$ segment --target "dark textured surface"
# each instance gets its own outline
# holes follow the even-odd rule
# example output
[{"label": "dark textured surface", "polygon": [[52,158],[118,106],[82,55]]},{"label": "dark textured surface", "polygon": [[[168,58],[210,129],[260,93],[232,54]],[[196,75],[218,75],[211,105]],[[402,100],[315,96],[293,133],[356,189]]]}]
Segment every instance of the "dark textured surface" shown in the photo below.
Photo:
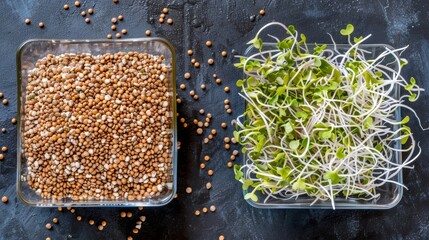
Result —
[{"label": "dark textured surface", "polygon": [[[230,53],[227,59],[220,56],[220,51],[236,49],[241,54],[245,48],[245,44],[263,24],[276,20],[295,25],[298,30],[305,33],[309,42],[329,42],[328,32],[338,38],[338,30],[348,23],[353,23],[358,34],[366,35],[372,33],[371,43],[386,43],[396,47],[411,45],[404,55],[410,62],[404,73],[407,77],[414,75],[420,85],[429,90],[429,2],[425,0],[407,1],[395,0],[306,1],[254,0],[222,1],[218,0],[158,1],[143,1],[121,0],[118,5],[109,0],[84,0],[80,9],[74,8],[73,1],[21,0],[5,0],[0,2],[0,89],[11,102],[8,106],[0,106],[0,126],[8,128],[8,133],[0,137],[0,145],[7,145],[9,149],[0,165],[0,196],[9,195],[9,204],[0,204],[0,239],[44,239],[49,236],[53,239],[126,239],[127,235],[138,239],[216,239],[222,234],[227,239],[334,239],[360,239],[365,238],[384,239],[429,239],[429,198],[428,193],[429,169],[426,162],[429,156],[427,132],[421,132],[418,127],[414,127],[415,135],[423,150],[421,156],[415,164],[415,169],[404,171],[404,181],[408,188],[400,204],[391,210],[376,211],[286,210],[261,210],[250,207],[243,199],[240,186],[233,178],[232,170],[225,167],[231,152],[223,149],[222,137],[232,134],[232,126],[225,130],[220,128],[220,122],[230,122],[243,108],[243,102],[238,98],[234,81],[242,75],[232,67],[233,60]],[[187,91],[177,90],[183,101],[178,108],[180,113],[189,123],[195,118],[201,118],[197,111],[202,108],[214,115],[210,129],[215,127],[219,132],[209,144],[203,144],[203,137],[195,135],[195,128],[191,123],[187,130],[179,127],[179,139],[182,143],[182,148],[179,152],[179,197],[163,208],[129,209],[107,208],[91,209],[79,208],[74,215],[67,211],[59,212],[55,209],[27,207],[16,198],[16,131],[10,120],[16,113],[16,82],[15,52],[20,43],[30,38],[104,38],[110,31],[110,19],[120,14],[124,15],[126,21],[119,23],[119,29],[126,28],[129,32],[126,37],[142,37],[147,29],[152,30],[153,36],[165,37],[174,45],[177,54],[178,84],[186,83]],[[429,126],[428,93],[413,105],[422,120],[424,126]],[[160,10],[167,5],[170,10],[169,16],[174,20],[174,25],[158,24]],[[194,49],[194,57],[203,65],[200,69],[192,68],[186,53],[187,49]],[[148,216],[138,235],[130,233],[140,215]],[[88,26],[79,12],[92,6],[95,12]],[[102,233],[87,223],[90,218],[95,219],[98,225],[104,219],[109,223]],[[218,211],[195,217],[194,211],[215,204]],[[212,157],[205,171],[199,170],[199,164],[206,153]],[[232,115],[226,114],[222,100],[229,97],[233,111]],[[56,216],[61,221],[50,232],[44,226]],[[122,211],[130,211],[134,213],[132,218],[121,219],[118,214]],[[211,75],[216,72],[224,82],[218,87]],[[193,88],[201,98],[197,101],[192,100],[188,93]],[[208,180],[214,184],[210,192],[203,187]],[[209,57],[215,58],[215,64],[209,67],[206,63]],[[191,80],[184,80],[182,76],[189,71],[192,75]],[[207,48],[204,43],[207,39],[213,42],[213,48]],[[191,186],[194,192],[189,195],[184,193],[187,186]],[[26,26],[23,22],[25,18],[31,18],[33,24]],[[63,5],[67,1],[70,5],[70,11],[63,11]],[[222,90],[228,84],[232,90],[228,95]],[[41,29],[36,26],[39,21],[45,22],[45,28]],[[266,16],[257,15],[260,9],[266,9]],[[216,172],[211,178],[207,174],[209,168]],[[198,87],[204,82],[208,89],[203,91]],[[76,220],[77,215],[83,215],[82,223]],[[417,125],[414,118],[411,124]]]}]

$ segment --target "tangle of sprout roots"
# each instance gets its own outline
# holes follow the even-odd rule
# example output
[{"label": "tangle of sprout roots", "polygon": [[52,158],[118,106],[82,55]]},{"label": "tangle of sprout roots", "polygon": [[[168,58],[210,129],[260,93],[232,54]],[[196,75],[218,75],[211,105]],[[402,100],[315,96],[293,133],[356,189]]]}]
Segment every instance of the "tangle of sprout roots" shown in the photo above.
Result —
[{"label": "tangle of sprout roots", "polygon": [[[335,198],[352,199],[369,201],[378,199],[380,195],[378,188],[386,183],[392,183],[404,188],[402,184],[394,181],[394,177],[404,168],[410,168],[410,164],[419,156],[421,149],[415,141],[409,127],[404,125],[409,118],[397,119],[396,113],[401,106],[415,112],[403,103],[406,99],[416,100],[423,89],[419,88],[412,79],[411,84],[401,76],[401,69],[405,61],[398,57],[406,48],[395,49],[385,48],[383,52],[374,57],[368,48],[360,48],[361,44],[371,36],[358,39],[353,44],[348,33],[348,47],[340,46],[333,41],[332,47],[318,46],[311,52],[305,41],[305,36],[299,35],[293,28],[275,22],[266,25],[258,32],[252,44],[260,50],[251,56],[243,57],[236,66],[243,69],[246,79],[240,80],[236,84],[243,90],[240,94],[246,101],[246,111],[236,119],[237,129],[234,135],[247,155],[245,165],[235,167],[236,179],[243,182],[243,188],[248,192],[245,197],[257,201],[263,195],[265,203],[271,198],[287,200],[305,196],[314,198],[313,202],[329,200],[335,210]],[[258,36],[266,28],[273,25],[282,26],[288,35],[281,41],[273,36],[274,42],[269,44],[263,43]],[[394,93],[401,88],[407,89],[408,93],[398,98]],[[403,161],[399,163],[395,155],[407,153]],[[402,147],[400,142],[407,144]]]}]

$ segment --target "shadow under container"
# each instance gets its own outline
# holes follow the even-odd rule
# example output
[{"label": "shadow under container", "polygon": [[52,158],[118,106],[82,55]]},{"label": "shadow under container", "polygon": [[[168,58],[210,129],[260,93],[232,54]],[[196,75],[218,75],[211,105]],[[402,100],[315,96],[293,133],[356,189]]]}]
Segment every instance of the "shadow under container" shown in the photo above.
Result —
[{"label": "shadow under container", "polygon": [[[170,43],[164,39],[160,38],[138,38],[134,39],[112,40],[30,40],[23,43],[19,48],[17,54],[18,99],[17,154],[17,194],[19,199],[28,205],[42,207],[127,207],[136,206],[153,207],[167,205],[173,198],[177,188],[177,134],[176,111],[176,68],[175,70],[176,62],[174,49]],[[43,58],[49,54],[58,55],[69,53],[77,54],[86,53],[93,55],[97,55],[109,53],[117,53],[120,52],[132,52],[147,53],[153,55],[164,55],[164,65],[172,70],[167,73],[170,105],[171,123],[170,129],[171,141],[171,166],[168,170],[165,190],[159,196],[140,199],[142,200],[129,200],[124,198],[116,199],[106,199],[98,200],[94,199],[80,200],[74,200],[70,198],[57,199],[49,198],[43,198],[31,189],[27,181],[28,169],[27,160],[25,156],[24,139],[25,119],[26,89],[28,82],[28,75],[31,70],[35,68],[36,61]]]}]

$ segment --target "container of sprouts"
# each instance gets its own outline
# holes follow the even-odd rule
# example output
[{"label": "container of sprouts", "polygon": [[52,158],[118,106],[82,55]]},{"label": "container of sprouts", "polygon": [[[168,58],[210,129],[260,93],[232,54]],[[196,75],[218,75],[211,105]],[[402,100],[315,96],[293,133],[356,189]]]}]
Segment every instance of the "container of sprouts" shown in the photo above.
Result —
[{"label": "container of sprouts", "polygon": [[17,191],[19,199],[28,205],[45,207],[62,206],[90,207],[99,206],[162,206],[171,201],[176,191],[177,153],[175,84],[175,53],[170,43],[160,38],[141,38],[118,40],[30,40],[22,44],[17,53],[18,95]]},{"label": "container of sprouts", "polygon": [[[351,209],[389,209],[398,204],[403,194],[402,168],[412,168],[412,163],[421,152],[407,124],[409,116],[401,116],[401,107],[411,110],[404,102],[417,100],[422,89],[417,86],[414,79],[406,80],[401,74],[401,69],[407,62],[399,56],[406,48],[395,49],[385,44],[364,44],[368,37],[352,38],[353,26],[349,25],[340,32],[348,39],[348,44],[307,44],[305,35],[297,32],[293,26],[286,26],[280,23],[270,23],[260,30],[236,67],[242,69],[246,78],[236,81],[246,102],[245,112],[237,118],[237,129],[233,135],[242,146],[244,157],[243,164],[234,166],[236,180],[242,182],[244,197],[251,206],[262,208],[316,208]],[[274,41],[264,43],[259,36],[261,31],[273,25],[281,26],[288,36],[282,40],[272,36]]]}]

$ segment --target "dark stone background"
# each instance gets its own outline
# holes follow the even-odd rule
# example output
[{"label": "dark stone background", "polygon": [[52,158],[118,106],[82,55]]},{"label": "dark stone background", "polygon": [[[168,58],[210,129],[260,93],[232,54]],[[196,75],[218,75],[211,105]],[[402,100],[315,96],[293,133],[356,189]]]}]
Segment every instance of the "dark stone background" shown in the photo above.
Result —
[{"label": "dark stone background", "polygon": [[[297,0],[241,0],[231,1],[211,0],[143,1],[121,0],[118,5],[109,0],[83,0],[81,8],[76,10],[71,0],[5,0],[0,2],[0,90],[11,101],[8,106],[0,105],[0,126],[8,128],[8,133],[0,136],[0,145],[8,146],[9,150],[0,164],[0,196],[7,195],[10,199],[8,204],[0,204],[0,239],[44,239],[49,236],[53,239],[125,239],[130,235],[137,239],[216,239],[222,234],[228,239],[363,239],[429,239],[429,213],[428,191],[429,171],[426,162],[429,156],[427,133],[421,131],[413,117],[411,124],[423,151],[414,169],[404,171],[404,181],[408,188],[400,204],[391,210],[375,211],[307,210],[260,210],[251,207],[243,200],[240,185],[234,180],[232,170],[225,167],[231,152],[223,149],[222,137],[232,135],[232,126],[225,130],[220,129],[220,122],[230,122],[244,108],[243,101],[238,98],[234,82],[242,75],[232,67],[233,58],[231,53],[226,59],[220,56],[220,51],[236,49],[240,53],[244,52],[246,42],[265,24],[274,20],[295,25],[297,30],[305,33],[309,42],[329,42],[328,32],[339,40],[339,29],[349,23],[354,23],[357,34],[365,35],[372,33],[371,43],[386,43],[395,47],[410,46],[404,54],[410,61],[404,73],[407,77],[414,76],[422,87],[429,89],[429,2],[425,0],[406,1],[400,0],[348,0],[305,1]],[[179,167],[178,198],[165,207],[157,208],[145,208],[141,213],[137,209],[103,208],[78,208],[75,215],[49,208],[38,208],[26,206],[16,198],[16,130],[9,120],[17,114],[17,88],[15,55],[18,45],[27,39],[38,38],[88,39],[103,38],[110,32],[110,19],[120,14],[124,15],[125,20],[119,24],[119,29],[126,28],[129,32],[126,37],[144,37],[147,29],[152,30],[152,36],[166,37],[174,46],[177,54],[177,84],[186,83],[187,91],[177,91],[183,102],[178,108],[180,114],[189,122],[198,116],[198,109],[203,108],[214,115],[211,126],[219,131],[214,140],[207,145],[202,143],[203,137],[195,135],[195,127],[191,125],[187,131],[179,126],[179,139],[182,143],[182,148],[179,152]],[[429,126],[427,106],[428,93],[413,105],[425,126]],[[170,7],[169,16],[175,20],[173,26],[157,22],[162,7]],[[198,167],[205,153],[213,156],[206,169],[212,169],[216,172],[211,178]],[[146,215],[147,219],[138,235],[130,233],[139,215]],[[79,11],[93,7],[95,12],[89,25],[84,23]],[[195,58],[203,65],[200,69],[192,68],[186,53],[187,49],[193,49]],[[209,213],[196,217],[194,211],[212,204],[217,206],[217,213]],[[102,233],[87,223],[90,218],[95,219],[98,224],[104,219],[109,223]],[[234,112],[231,116],[225,113],[223,102],[224,98],[230,98]],[[61,222],[50,231],[45,229],[45,224],[57,216]],[[120,219],[119,214],[122,210],[134,212],[133,218]],[[195,88],[201,100],[193,101],[187,92]],[[218,87],[211,75],[216,72],[224,82]],[[208,191],[203,187],[208,180],[214,184],[212,190]],[[193,75],[192,79],[187,81],[181,76],[188,71]],[[184,194],[186,186],[191,186],[194,190],[191,195]],[[205,63],[210,56],[216,60],[212,67]],[[207,39],[213,42],[213,48],[207,48],[204,43]],[[44,21],[46,26],[43,30],[36,26],[39,21]],[[223,91],[223,86],[231,86],[232,91],[228,94]],[[31,18],[32,23],[29,27],[23,23],[25,18]],[[62,5],[67,2],[71,7],[69,11],[64,11]],[[266,9],[266,16],[258,16],[259,9]],[[204,82],[208,89],[203,92],[199,87]],[[75,220],[78,214],[83,216],[82,223]],[[256,15],[255,22],[250,20],[251,15]]]}]

